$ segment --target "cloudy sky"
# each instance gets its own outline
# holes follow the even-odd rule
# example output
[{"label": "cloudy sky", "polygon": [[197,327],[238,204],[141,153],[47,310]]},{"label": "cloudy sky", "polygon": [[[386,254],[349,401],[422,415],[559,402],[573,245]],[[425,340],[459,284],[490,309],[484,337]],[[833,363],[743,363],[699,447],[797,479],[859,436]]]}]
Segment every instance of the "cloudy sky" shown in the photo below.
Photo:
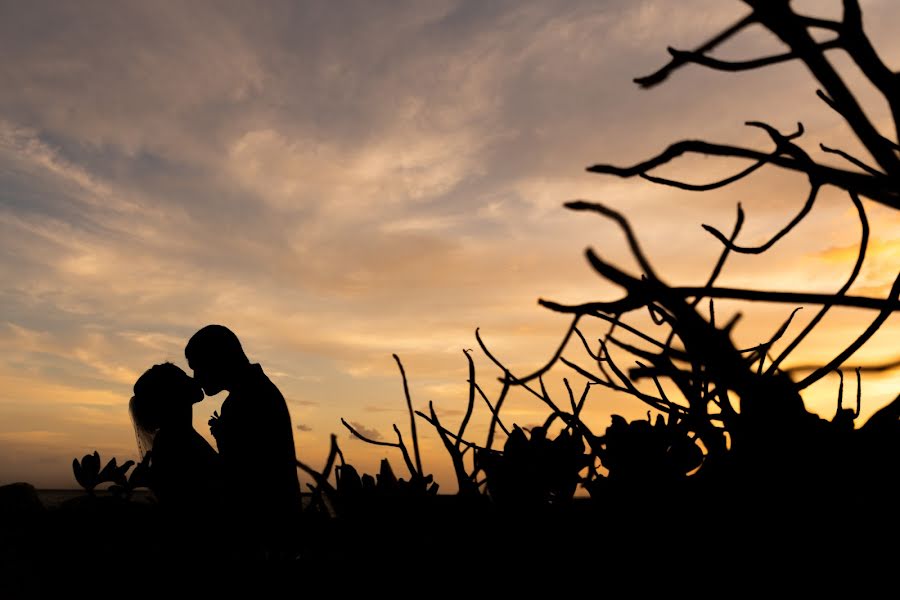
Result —
[{"label": "cloudy sky", "polygon": [[[605,221],[561,207],[575,197],[603,201],[627,214],[669,282],[692,285],[703,282],[720,248],[700,224],[731,228],[737,201],[748,211],[742,242],[756,243],[792,217],[806,196],[803,179],[764,170],[736,187],[698,195],[587,173],[583,168],[599,162],[632,163],[685,136],[768,149],[767,140],[742,122],[763,119],[787,131],[803,120],[805,147],[817,155],[817,142],[857,150],[846,127],[814,96],[815,84],[799,64],[737,75],[686,68],[660,87],[642,91],[630,81],[666,62],[666,46],[688,48],[744,15],[743,3],[712,0],[273,2],[0,2],[0,421],[0,484],[24,479],[40,487],[72,487],[71,459],[94,450],[121,460],[137,456],[127,405],[134,381],[148,366],[169,360],[187,369],[182,348],[192,333],[208,322],[230,326],[285,394],[294,419],[299,457],[319,467],[335,432],[348,459],[367,469],[388,455],[399,469],[399,456],[349,439],[340,417],[390,440],[392,422],[408,428],[401,382],[392,352],[403,360],[417,408],[433,400],[440,415],[455,427],[466,404],[466,348],[476,348],[476,326],[495,353],[520,374],[537,367],[553,352],[568,322],[536,305],[539,297],[568,302],[616,298],[616,291],[595,277],[582,257],[588,245],[631,270],[623,238]],[[860,229],[848,198],[828,190],[804,224],[767,256],[735,258],[720,283],[827,292],[839,288],[851,269]],[[868,203],[873,228],[871,255],[854,292],[882,296],[897,274],[900,216]],[[796,361],[826,361],[865,327],[871,315],[837,310],[796,354]],[[867,31],[890,67],[900,68],[899,8],[894,0],[863,1]],[[751,344],[766,340],[793,307],[748,305],[737,337]],[[612,412],[637,416],[646,410],[629,399],[593,392],[590,417],[601,431]],[[719,52],[725,58],[752,57],[781,50],[765,32],[749,31]],[[668,167],[667,173],[700,182],[744,166],[699,159]],[[894,356],[900,324],[895,317],[853,361],[870,362]],[[888,374],[864,380],[864,414],[896,396],[897,379]],[[425,467],[452,488],[438,440],[423,435]],[[526,426],[544,419],[539,405],[516,396],[505,417]],[[835,377],[809,389],[807,401],[814,410],[834,411]],[[222,394],[195,406],[195,427],[207,435],[206,419],[222,402]],[[476,350],[479,381],[495,395],[497,370]],[[834,15],[838,2],[809,1],[796,6]],[[873,101],[865,105],[876,122],[887,126],[885,106]],[[859,78],[839,53],[832,57],[854,83]],[[553,391],[570,372],[559,370],[547,379]],[[471,430],[476,440],[485,434],[484,419],[476,418]]]}]

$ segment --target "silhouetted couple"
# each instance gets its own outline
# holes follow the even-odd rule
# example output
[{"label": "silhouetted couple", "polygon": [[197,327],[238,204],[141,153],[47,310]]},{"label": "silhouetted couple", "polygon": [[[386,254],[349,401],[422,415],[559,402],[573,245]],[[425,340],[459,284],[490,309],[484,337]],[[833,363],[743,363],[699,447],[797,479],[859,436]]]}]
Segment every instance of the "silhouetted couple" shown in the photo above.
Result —
[{"label": "silhouetted couple", "polygon": [[[250,362],[235,334],[223,325],[208,325],[193,335],[184,350],[193,378],[172,363],[158,364],[146,371],[135,384],[130,406],[144,463],[148,466],[149,483],[169,523],[203,530],[233,555],[258,558],[291,556],[295,546],[301,499],[290,414],[283,396],[258,365]],[[221,407],[221,415],[214,413],[209,423],[218,452],[192,427],[192,405],[226,389],[229,393]]]}]

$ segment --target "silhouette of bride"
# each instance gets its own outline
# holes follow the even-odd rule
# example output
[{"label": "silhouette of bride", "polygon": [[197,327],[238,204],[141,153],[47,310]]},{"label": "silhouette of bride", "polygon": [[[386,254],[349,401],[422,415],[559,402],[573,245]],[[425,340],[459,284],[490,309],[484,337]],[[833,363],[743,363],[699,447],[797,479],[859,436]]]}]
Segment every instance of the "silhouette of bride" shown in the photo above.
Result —
[{"label": "silhouette of bride", "polygon": [[221,466],[218,454],[192,426],[192,405],[205,397],[199,385],[181,369],[171,362],[152,366],[134,383],[134,394],[129,404],[142,461],[149,461],[149,485],[160,504],[170,516],[203,521],[221,504],[223,491]]}]

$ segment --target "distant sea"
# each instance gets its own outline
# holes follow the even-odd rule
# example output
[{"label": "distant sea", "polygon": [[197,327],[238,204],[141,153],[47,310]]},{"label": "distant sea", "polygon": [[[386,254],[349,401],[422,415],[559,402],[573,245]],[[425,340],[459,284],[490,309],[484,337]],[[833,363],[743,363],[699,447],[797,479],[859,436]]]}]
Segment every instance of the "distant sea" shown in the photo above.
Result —
[{"label": "distant sea", "polygon": [[[49,509],[57,508],[68,500],[82,496],[87,493],[81,489],[41,489],[37,491],[39,498],[44,506]],[[150,492],[144,489],[134,490],[132,496],[132,500],[138,502],[154,502],[155,500]],[[95,493],[99,497],[111,495],[107,490],[96,490]]]},{"label": "distant sea", "polygon": [[[50,509],[57,508],[68,500],[82,496],[87,493],[81,489],[38,489],[37,493],[44,507]],[[146,503],[154,503],[156,500],[150,491],[145,489],[138,489],[133,492],[131,497],[132,501]],[[111,495],[108,491],[104,489],[95,491],[95,495],[101,497]],[[303,507],[309,503],[310,497],[309,493],[303,493],[302,498]]]}]

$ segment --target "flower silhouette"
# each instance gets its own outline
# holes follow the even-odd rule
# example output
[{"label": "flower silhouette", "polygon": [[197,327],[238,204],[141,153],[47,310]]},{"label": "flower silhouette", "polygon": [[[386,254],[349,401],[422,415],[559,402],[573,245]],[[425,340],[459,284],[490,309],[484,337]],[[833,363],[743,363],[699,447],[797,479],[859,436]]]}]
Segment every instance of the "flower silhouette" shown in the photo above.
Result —
[{"label": "flower silhouette", "polygon": [[123,487],[128,484],[127,472],[134,464],[134,460],[129,460],[118,466],[115,456],[100,470],[101,459],[98,452],[94,450],[92,454],[84,456],[80,462],[73,458],[73,470],[76,481],[89,493],[93,493],[97,485],[109,482]]}]

